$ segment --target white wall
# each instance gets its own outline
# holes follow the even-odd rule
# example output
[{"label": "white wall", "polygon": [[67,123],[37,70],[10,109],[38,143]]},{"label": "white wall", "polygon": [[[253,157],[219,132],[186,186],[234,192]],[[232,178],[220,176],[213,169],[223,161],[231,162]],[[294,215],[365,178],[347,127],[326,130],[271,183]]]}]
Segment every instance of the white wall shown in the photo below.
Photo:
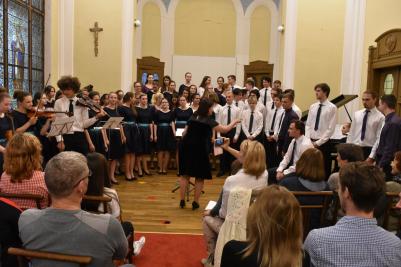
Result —
[{"label": "white wall", "polygon": [[193,76],[191,81],[198,86],[201,82],[203,77],[207,75],[212,77],[212,85],[216,85],[217,77],[222,76],[224,77],[225,81],[227,81],[227,76],[231,74],[236,74],[236,66],[237,62],[236,58],[232,57],[211,57],[189,56],[181,56],[177,55],[173,56],[172,69],[172,77],[176,82],[178,87],[184,80],[184,74],[187,72],[191,72]]}]

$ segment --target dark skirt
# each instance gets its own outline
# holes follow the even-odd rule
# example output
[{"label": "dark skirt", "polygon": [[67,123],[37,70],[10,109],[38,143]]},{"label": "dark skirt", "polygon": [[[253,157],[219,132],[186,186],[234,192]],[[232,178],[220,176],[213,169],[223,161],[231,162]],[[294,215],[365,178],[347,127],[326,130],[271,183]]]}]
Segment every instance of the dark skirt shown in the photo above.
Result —
[{"label": "dark skirt", "polygon": [[106,131],[109,141],[109,147],[106,156],[108,160],[116,160],[121,158],[124,154],[124,147],[122,143],[121,138],[120,130],[118,129],[107,129]]},{"label": "dark skirt", "polygon": [[150,129],[151,125],[149,123],[146,127],[144,124],[139,124],[138,123],[140,136],[139,135],[140,144],[138,154],[143,155],[147,155],[151,154],[152,146],[150,139],[150,135],[151,133]]},{"label": "dark skirt", "polygon": [[210,142],[203,142],[200,140],[189,140],[189,138],[183,138],[180,143],[179,150],[179,171],[180,175],[198,178],[199,179],[212,179],[211,168],[211,164],[209,159],[210,149]]},{"label": "dark skirt", "polygon": [[42,151],[43,161],[42,166],[45,167],[45,166],[50,159],[54,156],[58,154],[59,151],[57,147],[57,142],[55,138],[53,137],[47,138],[49,137],[45,136],[40,135],[38,138],[42,145]]},{"label": "dark skirt", "polygon": [[141,141],[140,136],[140,131],[136,123],[130,122],[126,122],[124,125],[124,131],[126,139],[125,149],[125,153],[131,153],[135,154],[140,152]]},{"label": "dark skirt", "polygon": [[176,145],[175,134],[174,134],[170,125],[166,124],[167,125],[158,125],[157,130],[157,138],[156,147],[157,151],[173,151],[176,149]]},{"label": "dark skirt", "polygon": [[103,138],[102,132],[100,127],[98,128],[93,128],[88,130],[90,137],[92,142],[95,147],[95,151],[104,155],[105,155],[106,151],[106,149]]}]

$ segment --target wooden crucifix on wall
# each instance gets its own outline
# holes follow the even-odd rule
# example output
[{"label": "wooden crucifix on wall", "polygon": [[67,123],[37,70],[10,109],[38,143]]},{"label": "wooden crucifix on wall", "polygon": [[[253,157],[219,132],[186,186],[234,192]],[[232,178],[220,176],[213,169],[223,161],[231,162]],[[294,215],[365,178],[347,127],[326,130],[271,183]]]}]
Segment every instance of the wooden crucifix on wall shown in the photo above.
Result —
[{"label": "wooden crucifix on wall", "polygon": [[99,28],[98,26],[98,22],[96,22],[95,21],[94,26],[95,27],[88,29],[91,30],[89,31],[94,33],[94,47],[95,57],[99,56],[98,55],[98,45],[99,47],[98,36],[99,32],[103,31],[103,28]]}]

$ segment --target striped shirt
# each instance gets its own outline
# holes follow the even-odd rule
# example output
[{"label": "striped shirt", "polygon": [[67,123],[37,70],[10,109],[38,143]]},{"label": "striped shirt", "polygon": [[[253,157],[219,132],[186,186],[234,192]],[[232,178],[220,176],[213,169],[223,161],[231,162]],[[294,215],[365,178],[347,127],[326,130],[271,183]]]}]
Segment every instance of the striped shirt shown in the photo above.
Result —
[{"label": "striped shirt", "polygon": [[[0,181],[0,190],[2,193],[17,194],[31,194],[40,195],[44,197],[40,204],[42,209],[48,206],[49,200],[48,191],[45,183],[44,176],[44,172],[40,171],[34,171],[33,176],[29,179],[25,179],[20,182],[11,182],[11,176],[4,171],[2,175]],[[15,199],[11,198],[20,208],[24,210],[30,208],[37,208],[35,200],[21,199]]]},{"label": "striped shirt", "polygon": [[336,225],[324,228],[312,230],[307,237],[304,244],[304,249],[309,253],[311,260],[313,266],[337,267],[368,267],[401,266],[401,240],[393,234],[377,226],[377,222],[375,218],[369,219],[350,216],[345,216],[338,221]]}]

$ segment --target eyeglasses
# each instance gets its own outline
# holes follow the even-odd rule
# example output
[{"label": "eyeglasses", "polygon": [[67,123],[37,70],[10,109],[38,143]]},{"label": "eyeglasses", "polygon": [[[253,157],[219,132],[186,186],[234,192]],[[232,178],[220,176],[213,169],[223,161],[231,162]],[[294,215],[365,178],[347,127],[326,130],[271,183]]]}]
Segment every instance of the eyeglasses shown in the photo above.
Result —
[{"label": "eyeglasses", "polygon": [[73,189],[74,188],[79,185],[80,182],[86,179],[90,179],[88,178],[92,176],[92,173],[90,169],[89,170],[88,174],[77,181],[75,185],[74,183]]}]

